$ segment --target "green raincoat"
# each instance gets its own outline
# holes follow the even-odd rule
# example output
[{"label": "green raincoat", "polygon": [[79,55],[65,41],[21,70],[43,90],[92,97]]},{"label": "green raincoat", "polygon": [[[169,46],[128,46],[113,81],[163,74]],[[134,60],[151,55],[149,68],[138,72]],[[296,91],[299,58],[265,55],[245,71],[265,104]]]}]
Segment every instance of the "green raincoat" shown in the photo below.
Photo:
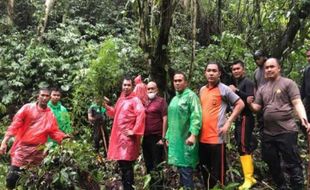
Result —
[{"label": "green raincoat", "polygon": [[[198,136],[201,128],[202,116],[201,106],[200,101],[198,97],[194,92],[187,88],[181,93],[177,93],[175,97],[171,101],[168,108],[168,129],[166,134],[166,138],[168,141],[168,163],[176,166],[185,167],[191,167],[195,168],[199,162],[198,147]],[[186,145],[185,140],[192,134],[197,136],[196,142],[193,146]]]},{"label": "green raincoat", "polygon": [[[66,108],[59,102],[58,101],[57,105],[53,105],[51,101],[49,101],[48,104],[48,106],[52,111],[57,120],[57,123],[60,130],[67,134],[71,133],[73,131],[71,125],[70,116]],[[49,142],[55,142],[49,138],[48,141]],[[56,141],[55,144],[57,144]]]}]

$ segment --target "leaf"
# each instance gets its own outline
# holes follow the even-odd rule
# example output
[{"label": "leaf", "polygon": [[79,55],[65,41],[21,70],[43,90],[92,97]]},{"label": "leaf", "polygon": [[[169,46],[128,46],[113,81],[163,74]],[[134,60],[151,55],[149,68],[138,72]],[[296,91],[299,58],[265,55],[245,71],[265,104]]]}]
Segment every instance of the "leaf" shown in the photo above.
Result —
[{"label": "leaf", "polygon": [[47,88],[49,85],[47,82],[43,81],[39,83],[38,87],[41,88]]},{"label": "leaf", "polygon": [[69,91],[71,85],[67,84],[63,85],[61,85],[61,89],[66,92]]},{"label": "leaf", "polygon": [[145,189],[150,185],[151,179],[152,179],[150,174],[149,174],[145,176],[144,177],[144,182],[143,189]]}]

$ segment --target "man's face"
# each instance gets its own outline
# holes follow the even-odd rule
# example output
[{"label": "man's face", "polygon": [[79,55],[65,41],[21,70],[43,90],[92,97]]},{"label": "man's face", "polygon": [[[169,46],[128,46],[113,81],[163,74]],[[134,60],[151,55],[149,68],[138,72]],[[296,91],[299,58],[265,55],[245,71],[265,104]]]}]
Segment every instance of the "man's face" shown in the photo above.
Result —
[{"label": "man's face", "polygon": [[47,106],[47,104],[50,98],[50,92],[47,90],[40,90],[38,97],[38,103],[39,107],[44,108],[48,107]]},{"label": "man's face", "polygon": [[307,61],[310,65],[310,50],[306,52],[306,55]]},{"label": "man's face", "polygon": [[257,57],[255,57],[255,61],[256,65],[260,67],[263,66],[263,65],[265,61],[265,57],[261,56]]},{"label": "man's face", "polygon": [[122,87],[122,91],[124,92],[125,96],[128,96],[132,91],[132,81],[130,80],[126,80],[126,78],[123,82]]},{"label": "man's face", "polygon": [[209,84],[214,84],[218,82],[220,78],[221,74],[221,72],[219,70],[218,66],[215,64],[209,64],[206,69],[205,72],[205,77],[206,77]]},{"label": "man's face", "polygon": [[174,87],[177,92],[182,92],[187,86],[187,82],[185,80],[184,76],[181,74],[175,74],[174,77],[174,82],[173,80]]},{"label": "man's face", "polygon": [[275,79],[280,75],[280,71],[281,71],[280,67],[276,61],[275,59],[268,59],[265,63],[265,65],[264,66],[266,79],[270,80],[274,80]]},{"label": "man's face", "polygon": [[232,65],[231,70],[232,70],[232,74],[235,79],[238,79],[243,77],[245,73],[244,69],[240,63]]},{"label": "man's face", "polygon": [[152,82],[149,82],[147,85],[147,93],[157,93],[158,91],[156,83]]},{"label": "man's face", "polygon": [[53,104],[57,104],[59,101],[61,97],[61,93],[58,91],[52,91],[51,94],[51,101]]}]

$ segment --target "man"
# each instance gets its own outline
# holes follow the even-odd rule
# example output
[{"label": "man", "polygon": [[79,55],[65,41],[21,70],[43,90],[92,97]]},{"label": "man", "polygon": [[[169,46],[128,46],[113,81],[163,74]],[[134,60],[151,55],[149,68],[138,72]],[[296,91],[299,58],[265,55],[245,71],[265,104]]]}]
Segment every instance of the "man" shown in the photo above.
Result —
[{"label": "man", "polygon": [[[239,154],[244,176],[244,183],[238,189],[248,189],[252,187],[256,182],[255,178],[253,177],[254,169],[252,155],[251,155],[257,146],[257,142],[254,136],[252,136],[253,129],[255,125],[255,121],[252,112],[248,106],[245,107],[237,119],[235,123],[235,137],[238,147]],[[247,97],[254,95],[254,83],[249,79],[245,75],[245,70],[243,61],[239,60],[233,62],[231,68],[232,73],[233,77],[233,84],[229,86],[242,100],[246,105]]]},{"label": "man", "polygon": [[107,151],[108,145],[108,135],[105,125],[104,127],[105,121],[105,114],[106,110],[103,106],[102,108],[102,100],[98,97],[96,97],[94,102],[91,105],[88,110],[88,119],[92,127],[93,131],[92,137],[93,139],[93,147],[95,151],[98,155],[98,160],[101,161],[103,160],[99,154],[100,146],[100,142],[101,140],[104,147],[104,151],[108,152]]},{"label": "man", "polygon": [[309,48],[306,52],[306,55],[307,61],[309,65],[306,67],[304,72],[303,75],[301,87],[301,97],[304,102],[305,109],[306,109],[307,116],[309,119],[310,115],[310,50]]},{"label": "man", "polygon": [[[260,88],[258,90],[255,96],[255,102],[253,95],[247,98],[250,108],[254,111],[258,111],[263,110],[264,126],[262,137],[262,158],[267,163],[273,179],[278,189],[303,189],[303,181],[304,183],[301,161],[297,145],[297,137],[298,129],[294,119],[294,111],[296,112],[303,125],[309,130],[309,126],[305,110],[301,100],[298,88],[295,82],[287,78],[282,77],[280,74],[281,68],[278,60],[274,58],[271,58],[266,61],[264,66],[267,83]],[[287,188],[287,182],[284,177],[283,170],[281,167],[281,158],[290,177],[291,188]]]},{"label": "man", "polygon": [[[225,164],[226,153],[225,148],[225,136],[231,125],[244,107],[243,101],[227,86],[220,82],[221,73],[219,64],[215,62],[210,62],[206,65],[205,74],[208,83],[200,89],[200,99],[202,107],[202,127],[200,136],[199,153],[201,168],[206,188],[213,188],[219,181],[221,185],[224,185],[226,169]],[[226,119],[226,110],[229,105],[233,106],[232,112],[228,119]]]},{"label": "man", "polygon": [[118,163],[122,172],[122,179],[123,185],[125,190],[133,190],[134,178],[134,174],[133,165],[136,159],[138,158],[140,150],[140,137],[143,135],[145,126],[145,110],[141,101],[133,92],[133,82],[129,77],[125,77],[122,84],[122,93],[116,103],[114,108],[104,103],[105,107],[106,107],[108,116],[114,117],[109,146],[108,151],[108,160],[116,160]]},{"label": "man", "polygon": [[[256,70],[254,72],[254,78],[255,88],[254,92],[256,92],[260,87],[266,83],[264,67],[264,63],[266,62],[267,58],[267,57],[263,51],[261,50],[257,50],[254,54],[254,60],[257,66]],[[260,133],[263,129],[264,128],[263,115],[262,111],[256,113],[257,123],[257,125],[260,131]]]},{"label": "man", "polygon": [[[51,91],[51,98],[47,105],[50,108],[57,120],[58,128],[66,134],[70,134],[73,131],[71,125],[70,116],[66,108],[62,105],[60,101],[61,97],[61,93],[60,89],[56,88],[52,88]],[[58,143],[54,141],[53,141],[55,146]],[[48,141],[50,142],[52,141],[49,137]]]},{"label": "man", "polygon": [[49,136],[50,137],[59,143],[65,138],[70,137],[58,129],[56,118],[48,107],[47,104],[50,98],[50,91],[46,89],[40,89],[38,97],[37,102],[33,103],[29,103],[23,106],[15,115],[11,124],[8,128],[6,132],[0,148],[0,154],[6,154],[7,144],[8,140],[12,137],[16,137],[14,143],[10,151],[11,159],[11,165],[7,176],[6,183],[8,189],[14,189],[19,178],[22,170],[23,169],[34,165],[35,166],[40,164],[44,157],[44,152],[39,147],[45,144]]},{"label": "man", "polygon": [[255,90],[258,90],[259,87],[266,83],[265,75],[264,70],[264,64],[267,59],[267,57],[263,51],[261,50],[256,50],[254,54],[254,60],[257,66],[256,70],[254,72],[254,76]]},{"label": "man", "polygon": [[200,104],[199,99],[196,94],[187,87],[187,82],[185,74],[181,72],[175,72],[173,80],[174,87],[176,91],[176,95],[171,101],[168,108],[168,129],[166,135],[168,146],[168,163],[173,165],[177,167],[180,175],[180,179],[181,185],[188,189],[194,189],[193,176],[193,169],[197,167],[198,161],[198,144],[197,140],[201,126],[201,108]]},{"label": "man", "polygon": [[152,81],[147,84],[147,91],[148,101],[146,102],[145,111],[146,115],[145,122],[145,128],[143,140],[142,144],[143,152],[147,173],[149,173],[154,170],[156,166],[162,162],[164,157],[163,153],[163,142],[165,138],[166,129],[167,123],[167,104],[165,100],[157,95],[158,91],[157,84]]}]

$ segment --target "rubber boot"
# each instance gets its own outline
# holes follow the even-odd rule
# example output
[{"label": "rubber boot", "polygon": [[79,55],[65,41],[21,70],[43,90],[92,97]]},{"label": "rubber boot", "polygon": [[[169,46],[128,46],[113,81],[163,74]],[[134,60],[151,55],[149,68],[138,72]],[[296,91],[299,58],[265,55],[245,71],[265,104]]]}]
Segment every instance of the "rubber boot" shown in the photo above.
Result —
[{"label": "rubber boot", "polygon": [[253,176],[254,171],[253,160],[251,155],[243,155],[245,156],[240,156],[240,158],[242,166],[244,177],[244,182],[240,187],[239,185],[239,190],[244,190],[249,189],[257,182],[255,178]]}]

